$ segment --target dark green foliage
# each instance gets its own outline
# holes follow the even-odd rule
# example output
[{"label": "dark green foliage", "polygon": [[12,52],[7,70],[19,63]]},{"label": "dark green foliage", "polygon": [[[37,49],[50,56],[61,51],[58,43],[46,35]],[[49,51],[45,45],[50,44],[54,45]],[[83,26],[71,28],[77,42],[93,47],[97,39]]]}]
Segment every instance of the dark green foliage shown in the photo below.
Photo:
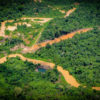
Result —
[{"label": "dark green foliage", "polygon": [[[5,97],[7,92],[7,95],[11,96],[12,95],[16,97],[16,98],[19,97],[20,99],[19,95],[26,97],[26,98],[30,96],[28,95],[35,95],[42,96],[40,95],[45,94],[46,91],[50,92],[48,91],[50,91],[47,86],[49,86],[50,89],[52,89],[52,91],[55,91],[55,84],[54,86],[52,82],[56,82],[58,79],[58,75],[60,74],[56,74],[55,71],[51,70],[46,71],[46,73],[44,73],[36,72],[35,70],[38,66],[26,61],[25,62],[21,61],[18,57],[16,58],[12,58],[8,59],[5,63],[0,65],[0,88],[1,92],[0,93],[0,97],[4,96],[2,95],[3,91],[5,91],[5,95],[4,93]],[[34,98],[39,98],[37,97],[31,97]],[[44,90],[45,87],[47,90]],[[40,93],[40,94],[37,93],[41,92]],[[9,100],[11,99],[6,99]],[[47,84],[44,84],[45,83]]]},{"label": "dark green foliage", "polygon": [[[65,40],[51,46],[49,44],[44,48],[39,49],[35,54],[26,54],[26,56],[31,57],[36,59],[41,58],[41,59],[54,62],[57,65],[61,65],[63,68],[68,70],[78,81],[84,85],[87,85],[87,88],[80,87],[78,88],[71,87],[70,85],[65,82],[64,77],[62,81],[61,77],[61,74],[56,70],[57,66],[52,70],[48,70],[44,73],[34,71],[39,65],[35,65],[32,63],[25,61],[20,60],[19,58],[20,57],[7,59],[8,60],[4,64],[0,64],[0,100],[75,100],[99,100],[100,98],[100,91],[92,90],[91,87],[94,86],[98,86],[100,87],[100,51],[99,49],[100,45],[100,31],[96,27],[93,31],[85,33],[86,34],[77,35],[72,39]],[[76,30],[78,29],[97,26],[100,26],[100,0],[45,0],[41,3],[37,2],[37,3],[33,2],[33,0],[0,0],[0,23],[3,21],[10,19],[15,19],[15,22],[20,18],[24,16],[29,17],[47,17],[54,18],[48,25],[44,31],[40,40],[41,41],[52,39]],[[12,37],[12,39],[5,39],[2,37],[0,37],[0,57],[4,57],[2,56],[12,53],[9,48],[12,48],[17,45],[24,42],[23,41],[20,37]],[[73,8],[73,7],[77,7],[77,10],[68,17],[64,19],[64,14],[60,13],[56,8],[67,11]],[[26,39],[28,36],[27,32],[28,33],[34,29],[30,27],[27,28],[24,24],[23,26],[18,26],[18,32],[24,33]],[[80,6],[75,6],[74,3],[79,1],[80,5]],[[6,26],[15,24],[13,23],[7,23]],[[33,37],[37,36],[37,33],[33,33]],[[6,34],[9,35],[9,31],[7,31]],[[40,27],[41,26],[37,25],[37,30],[39,26]],[[17,33],[15,29],[15,31],[15,36]],[[49,4],[52,8],[48,7]],[[54,7],[57,10],[53,10]]]},{"label": "dark green foliage", "polygon": [[100,49],[99,51],[100,43],[100,30],[95,29],[91,31],[80,35],[76,35],[73,39],[69,39],[53,45],[48,48],[47,48],[48,46],[44,48],[42,48],[33,55],[33,57],[38,58],[48,59],[52,59],[53,62],[59,65],[63,66],[63,68],[69,70],[69,71],[72,75],[76,77],[77,80],[86,85],[93,86],[100,86],[99,84],[100,82],[100,74],[99,76],[100,70],[100,64],[99,60],[100,56]]},{"label": "dark green foliage", "polygon": [[62,35],[67,34],[73,31],[84,28],[92,27],[96,26],[100,26],[100,3],[94,2],[96,3],[88,3],[84,2],[80,4],[78,8],[77,8],[75,12],[74,12],[68,17],[64,19],[65,18],[57,18],[52,20],[42,34],[41,39],[40,37],[40,42],[43,41],[47,40],[51,40],[55,38],[56,36],[56,38]]},{"label": "dark green foliage", "polygon": [[23,42],[23,41],[17,38],[13,38],[11,39],[7,39],[7,42],[4,44],[7,46],[11,45],[10,46],[12,45],[13,47],[15,44],[19,44],[19,43]]},{"label": "dark green foliage", "polygon": [[21,58],[18,57],[14,58],[9,58],[4,64],[0,64],[0,100],[35,100],[55,100],[73,100],[74,97],[77,100],[95,100],[99,99],[100,92],[94,91],[93,91],[90,89],[80,87],[77,89],[72,87],[72,88],[68,86],[58,82],[59,83],[55,83],[58,81],[58,76],[59,74],[56,69],[56,66],[54,70],[49,70],[44,73],[36,72],[35,70],[39,65],[35,65],[29,62],[25,61],[25,62],[19,59]]},{"label": "dark green foliage", "polygon": [[53,11],[52,8],[48,8],[48,4],[44,2],[42,3],[36,3],[32,2],[35,0],[15,0],[17,1],[13,0],[8,0],[10,1],[6,0],[0,0],[1,1],[0,4],[0,22],[1,22],[8,19],[15,19],[25,16],[32,16],[36,17],[34,16],[45,17],[43,16],[48,17],[53,17],[60,16],[64,15],[62,14],[57,10]]},{"label": "dark green foliage", "polygon": [[0,36],[0,40],[1,42],[4,38],[5,37]]}]

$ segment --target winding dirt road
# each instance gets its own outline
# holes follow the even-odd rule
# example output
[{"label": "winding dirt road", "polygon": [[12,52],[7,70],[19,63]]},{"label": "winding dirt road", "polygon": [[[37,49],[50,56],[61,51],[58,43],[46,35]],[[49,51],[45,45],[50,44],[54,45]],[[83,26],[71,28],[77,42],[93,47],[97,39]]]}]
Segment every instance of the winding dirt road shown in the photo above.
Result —
[{"label": "winding dirt road", "polygon": [[63,17],[66,18],[67,17],[76,10],[76,8],[72,8],[74,9],[70,9],[67,13],[66,11],[66,15]]},{"label": "winding dirt road", "polygon": [[[86,32],[93,29],[94,28],[88,28],[84,29],[81,29],[70,33],[66,35],[61,36],[58,38],[53,39],[55,40],[51,40],[44,42],[34,45],[31,47],[27,47],[24,49],[23,50],[24,53],[35,51],[42,47],[44,47],[48,44],[52,45],[52,44],[60,42],[60,41],[68,39],[73,37],[76,33],[80,34],[81,33]],[[53,63],[51,63],[39,60],[27,58],[20,54],[11,54],[9,55],[4,57],[0,59],[0,64],[1,64],[7,61],[7,57],[10,58],[19,56],[17,57],[20,57],[21,60],[26,61],[26,60],[35,64],[39,64],[43,66],[49,66],[52,70],[55,66],[55,64]],[[63,75],[67,83],[71,85],[72,86],[76,87],[76,88],[80,86],[81,84],[77,82],[75,78],[71,75],[70,74],[67,70],[64,70],[61,66],[57,66],[57,70]],[[13,22],[13,20],[8,20],[10,21],[5,21],[1,23],[0,36],[2,36],[6,38],[9,37],[5,35],[5,28],[6,30],[5,23],[8,22]],[[40,19],[44,21],[37,21],[40,22],[44,23],[47,22],[53,18],[21,18],[25,20],[26,19],[30,19],[34,21],[36,20],[34,19]],[[72,8],[74,9],[69,10],[64,17],[65,18],[69,16],[70,14],[76,10],[76,8]],[[92,89],[99,90],[100,90],[100,87],[92,87]]]},{"label": "winding dirt road", "polygon": [[[55,66],[55,64],[53,63],[51,63],[39,60],[27,58],[20,54],[11,54],[9,55],[4,57],[0,59],[0,64],[1,64],[7,61],[7,57],[10,58],[19,56],[17,57],[20,57],[21,60],[26,61],[26,60],[35,64],[39,64],[43,66],[47,66],[48,67],[49,66],[52,70]],[[70,85],[75,87],[78,88],[81,84],[77,82],[75,78],[71,75],[70,74],[67,70],[64,70],[61,66],[57,66],[57,70],[63,75],[67,83],[70,84]],[[92,89],[99,90],[100,90],[100,87],[92,87]]]},{"label": "winding dirt road", "polygon": [[63,40],[65,40],[71,38],[76,34],[84,33],[93,29],[94,28],[87,28],[85,29],[81,29],[70,33],[65,35],[59,36],[61,37],[56,38],[53,40],[51,40],[44,42],[36,44],[31,47],[24,48],[23,51],[25,53],[31,52],[35,52],[36,51],[42,47],[44,47],[48,44],[53,45],[51,44],[57,43]]},{"label": "winding dirt road", "polygon": [[[43,30],[40,31],[42,32],[40,32],[38,37],[35,43],[36,43],[36,44],[31,47],[26,47],[25,45],[25,49],[24,47],[22,51],[24,53],[32,52],[36,52],[35,51],[42,47],[44,47],[48,44],[52,45],[52,44],[60,42],[61,40],[65,40],[66,39],[71,38],[77,33],[85,32],[91,29],[88,29],[90,28],[86,29],[81,29],[74,32],[67,34],[69,35],[64,35],[58,38],[53,39],[55,40],[49,40],[51,41],[44,42],[37,44],[37,40],[38,41],[41,35]],[[45,23],[51,20],[52,19],[54,18],[43,18],[35,17],[37,18],[25,17],[20,18],[23,20],[29,19],[35,22],[44,23]],[[4,25],[8,22],[12,22],[15,20],[8,20],[6,21],[5,21],[1,23],[0,36],[2,36],[6,38],[10,37],[6,35],[5,36],[5,32],[6,26]],[[68,17],[70,14],[76,10],[76,8],[72,8],[74,9],[70,9],[67,13],[66,11],[66,15],[63,17]],[[15,26],[8,26],[8,29],[12,31],[16,29],[18,24],[21,24],[19,23],[15,23]],[[40,21],[36,21],[36,19],[40,19]],[[22,24],[28,24],[26,25],[31,26],[29,24],[25,23]],[[27,42],[26,39],[25,41]]]}]

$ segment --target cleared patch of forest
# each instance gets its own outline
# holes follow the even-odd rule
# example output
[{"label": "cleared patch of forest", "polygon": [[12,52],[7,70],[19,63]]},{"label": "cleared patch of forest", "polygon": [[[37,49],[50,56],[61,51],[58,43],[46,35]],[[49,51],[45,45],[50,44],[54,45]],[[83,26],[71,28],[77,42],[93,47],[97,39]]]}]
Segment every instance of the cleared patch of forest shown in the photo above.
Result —
[{"label": "cleared patch of forest", "polygon": [[[48,26],[46,25],[47,23],[45,25],[41,25],[44,27],[42,29],[41,26],[36,22],[42,21],[40,20],[33,20],[37,23],[33,23],[30,21],[29,20],[30,17],[49,17],[64,17],[65,13],[60,12],[62,11],[67,12],[67,11],[75,6],[73,2],[72,1],[68,1],[64,0],[63,2],[61,1],[57,2],[55,1],[51,1],[49,2],[45,0],[42,4],[37,2],[38,3],[34,3],[33,0],[14,0],[16,1],[10,0],[9,2],[6,0],[2,0],[4,1],[0,2],[0,20],[3,24],[1,28],[0,45],[0,57],[2,57],[8,54],[13,52],[11,51],[15,51],[13,53],[17,52],[17,53],[21,52],[22,48],[28,48],[24,45],[32,46],[31,45],[38,42],[44,28]],[[23,18],[24,16],[24,19],[26,15],[26,19],[25,21],[20,18]],[[3,21],[7,21],[7,23],[4,23],[3,22]],[[8,20],[10,19],[14,19],[12,21]],[[55,4],[56,2],[56,6]]]}]

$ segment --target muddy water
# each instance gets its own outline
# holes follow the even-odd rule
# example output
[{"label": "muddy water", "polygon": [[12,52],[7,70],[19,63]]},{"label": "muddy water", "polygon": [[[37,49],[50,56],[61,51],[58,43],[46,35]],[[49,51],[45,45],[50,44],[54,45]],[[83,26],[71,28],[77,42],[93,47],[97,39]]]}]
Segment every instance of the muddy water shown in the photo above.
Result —
[{"label": "muddy water", "polygon": [[38,68],[38,71],[44,73],[46,72],[46,69],[42,68]]},{"label": "muddy water", "polygon": [[[0,59],[0,64],[5,63],[3,62],[7,61],[7,57],[10,58],[19,56],[17,57],[20,57],[21,60],[26,61],[26,60],[35,64],[40,64],[42,66],[49,66],[52,70],[55,66],[55,64],[53,63],[51,63],[39,60],[27,58],[20,54],[13,54],[6,56]],[[63,75],[67,83],[68,83],[72,86],[76,87],[76,88],[80,86],[80,83],[77,82],[75,78],[71,75],[70,74],[67,70],[64,70],[61,66],[57,66],[57,70]],[[92,87],[92,89],[99,90],[100,90],[100,87]]]}]

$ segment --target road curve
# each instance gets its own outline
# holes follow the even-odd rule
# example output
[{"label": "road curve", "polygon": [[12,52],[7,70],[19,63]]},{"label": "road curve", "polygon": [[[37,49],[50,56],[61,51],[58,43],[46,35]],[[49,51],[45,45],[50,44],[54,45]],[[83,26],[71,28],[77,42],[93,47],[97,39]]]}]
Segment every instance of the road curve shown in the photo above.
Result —
[{"label": "road curve", "polygon": [[[10,58],[19,56],[17,57],[20,57],[21,60],[26,61],[26,60],[35,64],[39,64],[43,66],[49,66],[52,70],[55,66],[55,64],[53,63],[43,61],[34,59],[27,58],[20,54],[11,54],[9,55],[4,57],[0,59],[0,64],[1,64],[7,61],[7,57]],[[57,66],[57,70],[62,74],[68,84],[70,84],[70,85],[75,87],[78,88],[81,84],[77,82],[75,78],[71,75],[70,74],[67,70],[64,70],[61,66]],[[91,88],[99,91],[100,91],[100,87],[93,87]]]},{"label": "road curve", "polygon": [[34,52],[41,48],[42,47],[44,47],[48,44],[53,45],[51,44],[57,43],[63,40],[65,40],[71,38],[76,34],[84,33],[93,29],[94,28],[87,28],[83,29],[80,29],[78,30],[65,35],[60,36],[60,37],[53,39],[55,40],[50,40],[45,42],[39,43],[35,45],[34,45],[26,50],[27,49],[23,49],[23,52],[27,53],[30,52]]},{"label": "road curve", "polygon": [[[61,40],[65,40],[73,37],[76,33],[80,34],[81,33],[86,32],[93,29],[94,28],[87,28],[85,29],[81,29],[70,33],[66,35],[61,36],[58,38],[53,39],[55,40],[51,40],[37,44],[29,48],[30,47],[25,48],[23,52],[27,52],[26,53],[28,52],[35,51],[42,47],[44,47],[48,44],[52,45],[52,44],[60,42]],[[51,63],[39,60],[27,58],[20,54],[11,54],[9,55],[4,57],[0,59],[0,64],[1,64],[7,61],[7,57],[10,58],[19,56],[17,57],[20,57],[21,60],[26,61],[26,60],[35,64],[39,64],[43,66],[49,66],[52,70],[55,66],[55,64],[53,63]],[[67,70],[64,70],[61,66],[57,66],[57,70],[63,75],[67,83],[71,85],[72,86],[76,87],[76,88],[80,86],[80,83],[77,82],[75,78],[71,75],[70,74]],[[5,28],[5,23],[8,22],[13,22],[13,20],[8,20],[10,21],[5,21],[1,23],[0,36],[2,36],[6,38],[9,36],[6,36],[4,32],[6,27]],[[76,8],[72,8],[74,9],[70,9],[67,13],[66,11],[66,15],[63,17],[65,18],[69,16],[70,14],[76,10]],[[41,22],[44,23],[52,19],[53,18],[44,18],[45,20]],[[33,19],[31,20],[38,19],[44,19],[42,18],[27,18],[23,17],[22,19]],[[100,90],[100,87],[92,87],[92,89],[99,90]]]}]

